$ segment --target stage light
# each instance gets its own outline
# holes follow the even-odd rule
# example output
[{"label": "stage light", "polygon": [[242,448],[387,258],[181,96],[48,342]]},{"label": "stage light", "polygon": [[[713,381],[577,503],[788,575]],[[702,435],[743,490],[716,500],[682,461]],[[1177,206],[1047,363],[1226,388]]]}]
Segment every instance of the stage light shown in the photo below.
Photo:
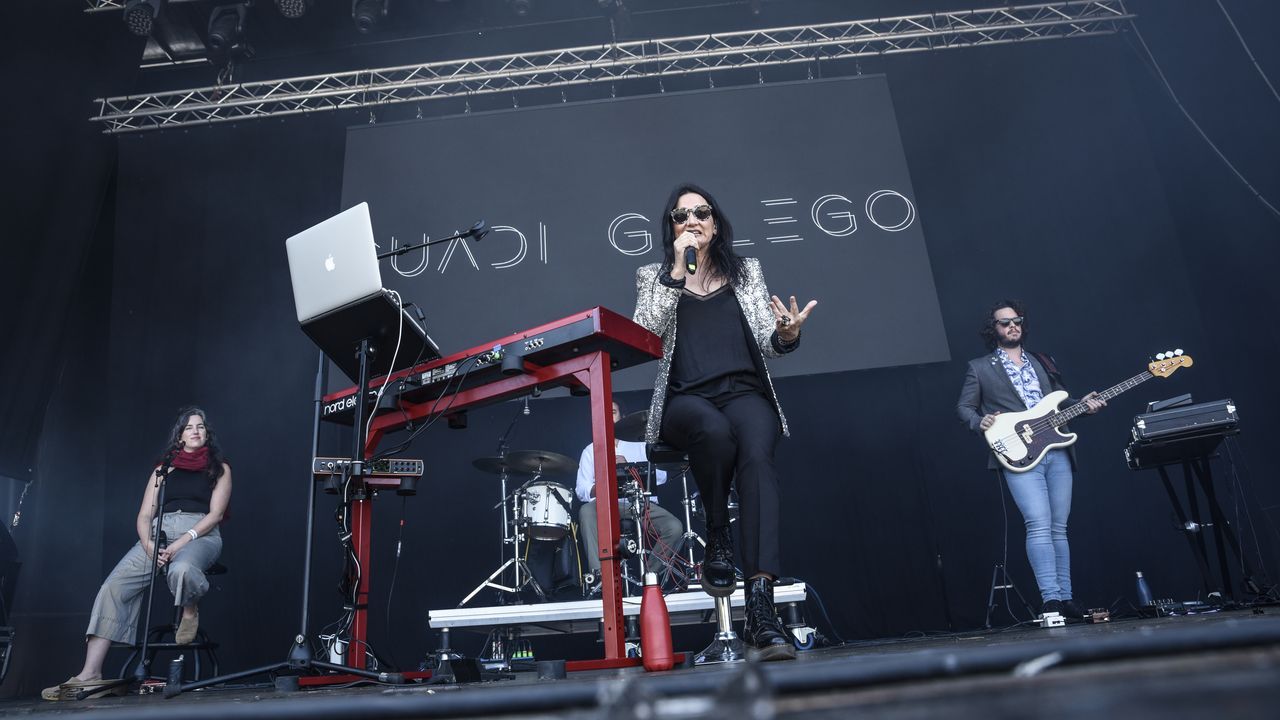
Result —
[{"label": "stage light", "polygon": [[135,35],[145,37],[150,35],[153,26],[161,11],[165,0],[127,0],[124,6],[123,19],[130,32]]},{"label": "stage light", "polygon": [[388,0],[352,0],[352,18],[359,32],[368,33],[375,29],[380,22],[388,14]]},{"label": "stage light", "polygon": [[527,17],[533,9],[534,4],[533,0],[507,0],[507,4],[511,12],[518,17]]},{"label": "stage light", "polygon": [[314,0],[274,0],[279,12],[283,17],[291,19],[296,19],[304,16],[312,4]]},{"label": "stage light", "polygon": [[246,9],[245,5],[224,5],[215,7],[210,14],[207,31],[206,45],[213,54],[227,54],[244,45],[244,28],[246,16]]}]

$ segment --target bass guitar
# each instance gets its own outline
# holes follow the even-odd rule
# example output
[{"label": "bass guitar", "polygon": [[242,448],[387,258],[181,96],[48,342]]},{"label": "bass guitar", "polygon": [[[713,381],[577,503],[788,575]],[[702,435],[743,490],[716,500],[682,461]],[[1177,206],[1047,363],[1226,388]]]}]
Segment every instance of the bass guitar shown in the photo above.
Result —
[{"label": "bass guitar", "polygon": [[[1033,407],[1025,411],[997,413],[993,424],[983,433],[988,445],[998,461],[1006,470],[1017,473],[1029,471],[1037,465],[1049,450],[1070,445],[1076,442],[1077,434],[1063,432],[1060,427],[1088,410],[1087,402],[1082,401],[1063,410],[1057,408],[1068,396],[1066,391],[1059,390],[1047,394]],[[1181,367],[1191,367],[1193,359],[1179,350],[1158,354],[1145,371],[1100,393],[1099,399],[1108,400],[1154,377],[1167,377]]]}]

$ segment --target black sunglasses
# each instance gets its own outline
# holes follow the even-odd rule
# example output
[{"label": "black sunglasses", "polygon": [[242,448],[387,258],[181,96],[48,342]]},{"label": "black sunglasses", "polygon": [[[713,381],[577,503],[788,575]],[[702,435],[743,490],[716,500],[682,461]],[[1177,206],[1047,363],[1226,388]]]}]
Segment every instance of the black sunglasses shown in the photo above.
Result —
[{"label": "black sunglasses", "polygon": [[1002,327],[1007,327],[1011,324],[1020,326],[1024,322],[1024,317],[1020,316],[1014,318],[998,319],[994,320],[994,322]]},{"label": "black sunglasses", "polygon": [[683,224],[688,221],[690,213],[699,221],[704,221],[711,217],[713,213],[711,206],[704,204],[693,208],[676,208],[668,211],[672,221],[677,224]]}]

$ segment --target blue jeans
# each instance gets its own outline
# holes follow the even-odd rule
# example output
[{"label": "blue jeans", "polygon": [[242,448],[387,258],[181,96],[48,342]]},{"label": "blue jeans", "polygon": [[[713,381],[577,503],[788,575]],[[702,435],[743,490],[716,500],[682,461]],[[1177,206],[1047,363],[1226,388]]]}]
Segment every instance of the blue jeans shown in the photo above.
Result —
[{"label": "blue jeans", "polygon": [[1043,601],[1072,599],[1072,591],[1067,526],[1071,506],[1073,478],[1070,460],[1065,450],[1055,449],[1048,452],[1036,467],[1024,473],[1004,473],[1008,487],[1024,519],[1026,530],[1026,552]]}]

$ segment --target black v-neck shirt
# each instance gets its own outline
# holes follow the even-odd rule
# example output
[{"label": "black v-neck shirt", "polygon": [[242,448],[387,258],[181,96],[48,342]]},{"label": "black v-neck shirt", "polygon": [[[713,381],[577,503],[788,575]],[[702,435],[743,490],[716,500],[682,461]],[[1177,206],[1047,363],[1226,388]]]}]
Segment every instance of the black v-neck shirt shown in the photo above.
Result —
[{"label": "black v-neck shirt", "polygon": [[707,295],[700,296],[686,290],[680,297],[677,307],[678,334],[669,377],[669,388],[674,392],[712,398],[728,393],[762,389],[751,345],[755,340],[748,336],[745,318],[731,286],[727,284]]}]

